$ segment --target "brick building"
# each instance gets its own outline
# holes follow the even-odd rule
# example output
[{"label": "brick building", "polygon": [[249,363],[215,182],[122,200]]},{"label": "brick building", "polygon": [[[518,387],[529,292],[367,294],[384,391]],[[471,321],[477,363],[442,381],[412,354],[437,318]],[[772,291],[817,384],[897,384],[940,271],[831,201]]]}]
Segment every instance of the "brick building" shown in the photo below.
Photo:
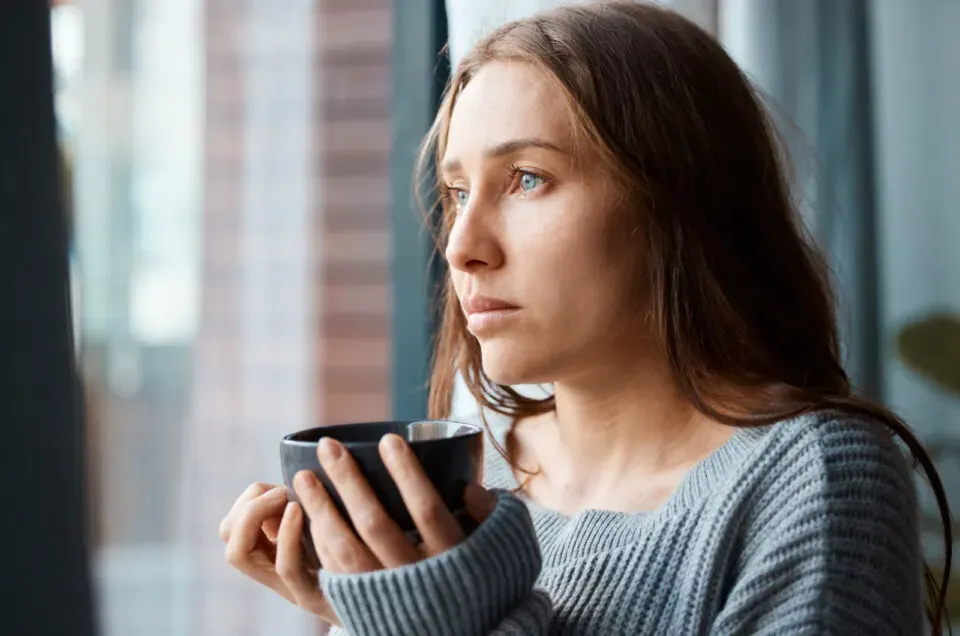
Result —
[{"label": "brick building", "polygon": [[[108,634],[229,634],[316,633],[317,624],[265,590],[256,589],[225,566],[215,528],[233,500],[251,480],[279,480],[277,444],[281,434],[317,423],[389,417],[391,412],[392,308],[390,178],[394,12],[390,0],[249,0],[171,0],[160,5],[129,0],[87,0],[77,4],[85,26],[83,74],[76,97],[83,104],[76,137],[67,140],[77,153],[77,240],[81,266],[82,364],[88,404],[87,430],[95,565],[104,630]],[[139,198],[145,182],[165,185],[152,200]],[[162,274],[167,286],[145,286]]]}]

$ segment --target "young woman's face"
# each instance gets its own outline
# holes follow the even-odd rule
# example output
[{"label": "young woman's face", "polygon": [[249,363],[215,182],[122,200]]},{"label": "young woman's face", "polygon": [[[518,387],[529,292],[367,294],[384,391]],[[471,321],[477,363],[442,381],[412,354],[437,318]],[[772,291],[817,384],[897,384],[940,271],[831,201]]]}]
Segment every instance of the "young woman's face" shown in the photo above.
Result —
[{"label": "young woman's face", "polygon": [[456,215],[446,252],[456,293],[467,318],[468,328],[481,344],[484,370],[493,381],[503,384],[558,382],[613,362],[617,356],[624,357],[641,336],[636,330],[640,308],[630,273],[639,257],[639,238],[630,231],[617,189],[593,156],[573,153],[572,115],[561,93],[540,71],[526,64],[497,62],[484,66],[460,94],[452,114],[440,175],[448,201]]}]

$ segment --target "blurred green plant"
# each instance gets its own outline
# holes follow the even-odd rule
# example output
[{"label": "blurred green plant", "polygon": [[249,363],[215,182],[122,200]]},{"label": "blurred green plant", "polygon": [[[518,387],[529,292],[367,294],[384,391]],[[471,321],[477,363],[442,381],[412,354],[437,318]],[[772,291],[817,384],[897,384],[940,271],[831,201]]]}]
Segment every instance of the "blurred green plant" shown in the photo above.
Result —
[{"label": "blurred green plant", "polygon": [[[941,389],[956,396],[960,396],[960,315],[947,312],[935,312],[904,325],[898,332],[896,345],[898,356],[905,365]],[[958,571],[954,567],[951,578],[952,584],[948,587],[946,601],[947,613],[952,623],[960,619],[960,581],[958,581]]]},{"label": "blurred green plant", "polygon": [[960,396],[960,315],[943,312],[930,314],[903,326],[897,336],[897,352],[904,364],[942,389],[954,395]]}]

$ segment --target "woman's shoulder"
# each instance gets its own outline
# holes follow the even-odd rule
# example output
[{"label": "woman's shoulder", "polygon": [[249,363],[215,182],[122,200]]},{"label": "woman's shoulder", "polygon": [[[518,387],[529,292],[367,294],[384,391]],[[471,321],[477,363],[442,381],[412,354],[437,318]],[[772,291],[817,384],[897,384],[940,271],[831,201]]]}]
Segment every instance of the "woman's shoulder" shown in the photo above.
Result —
[{"label": "woman's shoulder", "polygon": [[754,484],[754,503],[764,502],[758,508],[771,510],[797,510],[805,507],[836,512],[867,507],[888,508],[893,512],[905,513],[916,507],[915,485],[909,460],[888,426],[873,418],[824,410],[770,425],[762,436],[756,436],[757,444],[751,461],[742,467],[744,480]]},{"label": "woman's shoulder", "polygon": [[[772,607],[788,608],[808,624],[835,624],[847,617],[855,618],[863,630],[868,621],[915,625],[919,616],[922,565],[918,523],[919,513],[909,462],[885,424],[870,418],[824,411],[776,423],[756,438],[756,446],[740,481],[729,481],[725,499],[716,501],[717,514],[723,514],[738,537],[732,568],[733,587],[726,599],[727,611],[718,621],[737,634],[755,631],[741,621],[752,616],[742,608],[757,606],[759,598]],[[836,626],[843,633],[856,631],[853,625]]]},{"label": "woman's shoulder", "polygon": [[878,420],[865,415],[853,415],[831,410],[823,410],[776,423],[769,427],[766,453],[802,468],[806,463],[822,467],[826,477],[838,472],[892,472],[902,477],[910,475],[909,462],[889,426]]}]

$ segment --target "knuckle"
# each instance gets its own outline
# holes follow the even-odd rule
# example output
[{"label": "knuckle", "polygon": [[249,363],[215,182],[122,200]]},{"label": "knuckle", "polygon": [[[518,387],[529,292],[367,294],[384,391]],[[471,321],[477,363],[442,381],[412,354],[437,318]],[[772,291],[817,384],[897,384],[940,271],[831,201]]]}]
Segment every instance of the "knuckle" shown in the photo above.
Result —
[{"label": "knuckle", "polygon": [[254,500],[247,502],[240,508],[238,516],[238,524],[246,525],[250,522],[251,518],[255,515],[257,507]]},{"label": "knuckle", "polygon": [[385,533],[387,528],[387,518],[380,511],[372,510],[364,513],[354,520],[354,524],[357,530],[361,535],[368,536],[379,536]]},{"label": "knuckle", "polygon": [[436,525],[442,520],[447,511],[441,502],[437,500],[426,500],[419,503],[418,508],[418,516],[426,525]]},{"label": "knuckle", "polygon": [[309,494],[304,507],[304,511],[311,517],[316,516],[322,518],[334,517],[338,512],[336,507],[325,491],[321,492],[317,490]]},{"label": "knuckle", "polygon": [[258,496],[270,490],[271,485],[263,482],[258,481],[253,483],[244,491],[244,495],[249,498]]},{"label": "knuckle", "polygon": [[242,506],[238,513],[231,529],[231,534],[239,529],[247,529],[252,526],[256,526],[259,529],[262,523],[260,518],[259,509],[255,502],[251,501]]},{"label": "knuckle", "polygon": [[358,557],[354,549],[351,541],[345,538],[339,537],[329,542],[329,550],[335,559],[341,566],[349,571],[353,569],[357,563]]}]

